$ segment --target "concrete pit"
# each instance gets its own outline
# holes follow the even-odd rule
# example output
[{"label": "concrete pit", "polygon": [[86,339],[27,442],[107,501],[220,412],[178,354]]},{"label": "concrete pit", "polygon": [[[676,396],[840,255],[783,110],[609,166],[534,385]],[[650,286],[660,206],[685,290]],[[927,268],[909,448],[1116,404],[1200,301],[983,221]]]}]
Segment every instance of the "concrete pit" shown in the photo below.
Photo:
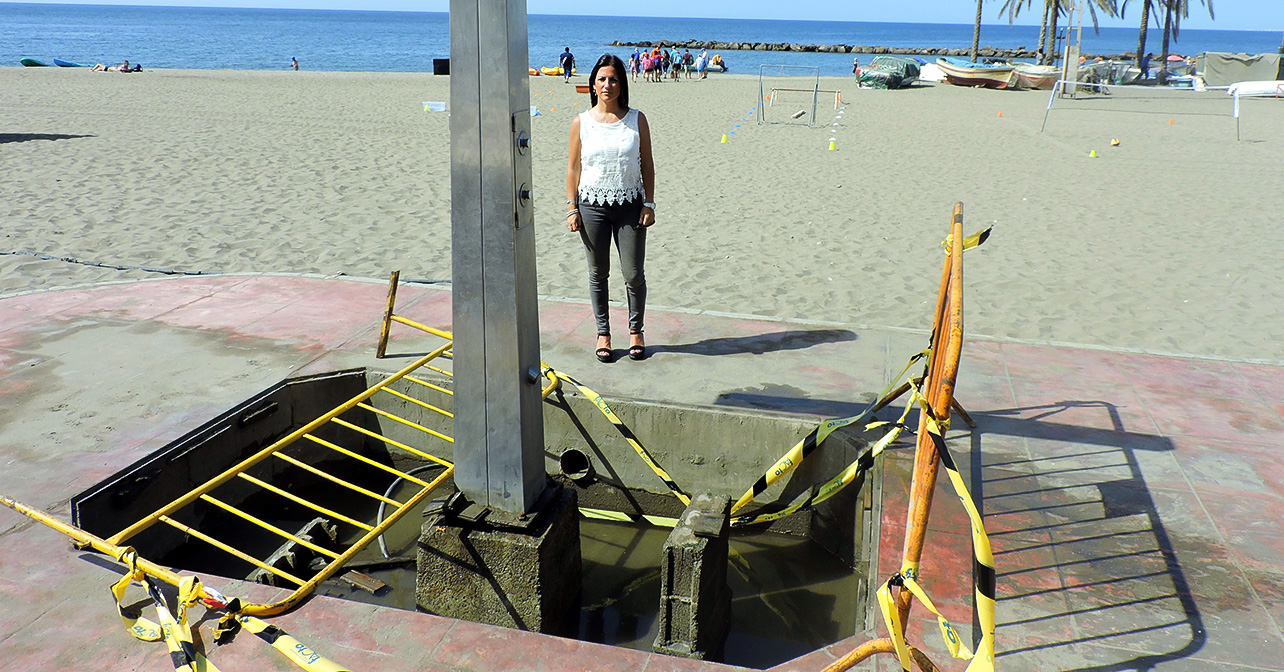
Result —
[{"label": "concrete pit", "polygon": [[[347,565],[378,580],[374,584],[336,577],[320,584],[317,593],[395,607],[440,612],[424,595],[433,591],[449,602],[486,602],[481,593],[514,579],[497,605],[526,589],[554,595],[571,616],[537,611],[520,618],[449,615],[628,647],[762,668],[780,663],[866,629],[870,613],[871,558],[877,558],[879,477],[855,484],[822,505],[759,528],[726,530],[726,515],[705,513],[705,525],[673,495],[589,400],[565,388],[544,404],[546,468],[563,507],[626,513],[632,520],[615,522],[568,516],[578,530],[573,543],[563,539],[546,548],[531,545],[532,560],[486,563],[480,584],[449,572],[459,561],[424,562],[433,530],[457,543],[466,536],[440,520],[440,502],[427,517],[414,510],[384,534],[389,558],[373,542]],[[249,399],[72,499],[75,524],[106,538],[384,379],[385,372],[355,369],[286,380]],[[705,507],[722,511],[783,453],[816,426],[817,418],[771,412],[676,405],[612,398],[609,405],[679,485]],[[176,516],[187,524],[306,579],[324,562],[316,554],[200,500]],[[146,558],[196,573],[254,580],[290,587],[274,575],[168,526],[158,524],[128,541]],[[303,533],[327,549],[349,546],[361,531],[234,478],[211,494],[287,531]],[[282,460],[270,460],[248,470],[255,477],[371,525],[381,517],[377,500],[355,494]],[[839,430],[792,473],[757,498],[763,506],[780,508],[852,463],[868,442],[858,432]],[[339,470],[351,483],[401,502],[419,487],[302,440],[285,452],[319,467]],[[352,429],[328,426],[317,436],[376,462],[429,479],[443,469]],[[373,411],[357,408],[340,416],[351,424],[451,461],[451,443],[424,445],[424,433]],[[382,393],[370,401],[372,407],[449,436],[451,418],[400,397]],[[402,380],[392,387],[402,394],[450,412],[450,397]],[[649,524],[643,515],[685,519],[677,531]],[[535,583],[516,576],[527,566],[546,566]],[[431,498],[441,500],[454,489],[449,483]],[[571,565],[581,566],[581,578],[572,581]],[[494,529],[467,532],[494,536]]]}]

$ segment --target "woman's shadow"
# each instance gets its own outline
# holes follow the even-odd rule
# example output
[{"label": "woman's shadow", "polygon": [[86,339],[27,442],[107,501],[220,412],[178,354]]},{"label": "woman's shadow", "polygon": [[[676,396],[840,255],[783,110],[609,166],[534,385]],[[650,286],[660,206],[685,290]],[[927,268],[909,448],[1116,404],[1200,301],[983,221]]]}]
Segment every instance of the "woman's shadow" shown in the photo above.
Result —
[{"label": "woman's shadow", "polygon": [[705,339],[694,343],[655,345],[648,348],[648,355],[657,355],[663,353],[676,353],[707,356],[714,356],[740,354],[761,354],[786,350],[799,350],[825,343],[853,341],[857,338],[856,333],[846,329],[822,329],[818,330],[793,330],[747,336]]}]

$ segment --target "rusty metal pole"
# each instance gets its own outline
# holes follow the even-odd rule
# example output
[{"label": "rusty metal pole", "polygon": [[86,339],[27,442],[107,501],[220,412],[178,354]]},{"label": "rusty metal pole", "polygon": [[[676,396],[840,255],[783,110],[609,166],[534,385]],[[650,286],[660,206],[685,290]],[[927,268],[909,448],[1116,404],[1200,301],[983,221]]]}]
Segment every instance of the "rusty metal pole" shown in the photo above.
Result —
[{"label": "rusty metal pole", "polygon": [[[935,417],[939,419],[948,418],[962,340],[962,203],[956,203],[952,219],[950,244],[943,268],[933,335],[933,348],[928,380],[924,381],[924,393]],[[914,471],[911,482],[902,561],[902,568],[913,572],[917,579],[938,471],[939,456],[927,428],[927,414],[920,413]],[[907,623],[912,596],[908,590],[903,589],[897,592],[897,607],[902,623]]]},{"label": "rusty metal pole", "polygon": [[[955,204],[932,332],[932,356],[928,366],[928,378],[921,383],[934,418],[947,419],[952,403],[963,339],[962,229],[963,203]],[[927,417],[924,413],[920,418],[914,473],[911,483],[902,566],[911,568],[915,575],[921,558],[934,488],[937,477],[939,456],[927,431]],[[876,654],[897,652],[895,643],[889,636],[866,642],[826,667],[824,672],[845,672],[855,665]],[[902,624],[908,627],[911,593],[903,589],[896,594],[896,606]],[[939,669],[919,650],[910,645],[909,652],[915,665],[923,672],[935,672]]]}]

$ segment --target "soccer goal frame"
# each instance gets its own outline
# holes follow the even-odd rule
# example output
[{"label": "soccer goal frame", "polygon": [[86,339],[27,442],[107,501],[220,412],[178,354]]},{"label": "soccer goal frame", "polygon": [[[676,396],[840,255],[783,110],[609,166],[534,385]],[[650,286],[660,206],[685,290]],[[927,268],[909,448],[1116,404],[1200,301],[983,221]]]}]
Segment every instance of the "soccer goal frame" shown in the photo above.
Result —
[{"label": "soccer goal frame", "polygon": [[817,122],[817,115],[819,95],[819,66],[772,65],[764,64],[759,67],[759,95],[757,107],[757,124],[777,124],[815,126]]},{"label": "soccer goal frame", "polygon": [[[1225,116],[1235,121],[1236,140],[1240,140],[1240,95],[1233,95],[1227,98],[1224,103],[1213,97],[1218,92],[1226,93],[1226,87],[1196,87],[1186,88],[1115,84],[1064,80],[1057,80],[1051,91],[1040,130],[1040,134],[1046,131],[1049,118],[1058,100],[1069,98],[1075,100],[1103,100],[1116,95],[1125,100],[1133,96],[1137,99],[1161,99],[1167,97],[1175,99],[1204,96],[1206,100],[1215,106],[1225,105],[1230,108]],[[1160,105],[1147,111],[1155,115],[1178,114]],[[1224,116],[1216,113],[1212,116]]]}]

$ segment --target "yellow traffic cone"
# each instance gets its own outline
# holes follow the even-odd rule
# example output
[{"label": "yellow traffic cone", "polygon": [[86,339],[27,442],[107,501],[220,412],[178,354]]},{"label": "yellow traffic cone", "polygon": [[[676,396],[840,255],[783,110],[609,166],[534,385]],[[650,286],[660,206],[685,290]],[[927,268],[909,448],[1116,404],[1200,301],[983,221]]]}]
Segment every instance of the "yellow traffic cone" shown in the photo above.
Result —
[{"label": "yellow traffic cone", "polygon": [[728,135],[724,133],[721,140],[721,144],[727,144],[728,142]]},{"label": "yellow traffic cone", "polygon": [[835,151],[836,149],[835,142],[834,140],[830,140],[828,149],[831,151]]}]

